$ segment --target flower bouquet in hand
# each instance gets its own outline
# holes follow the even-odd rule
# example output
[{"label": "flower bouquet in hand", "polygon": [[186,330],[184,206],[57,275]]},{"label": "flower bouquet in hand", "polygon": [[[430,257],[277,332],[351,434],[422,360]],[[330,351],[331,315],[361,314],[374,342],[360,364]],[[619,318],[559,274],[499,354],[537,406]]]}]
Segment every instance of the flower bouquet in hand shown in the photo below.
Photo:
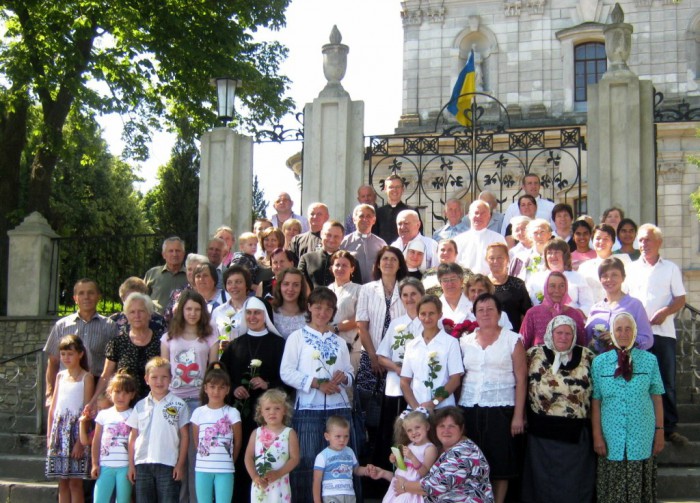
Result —
[{"label": "flower bouquet in hand", "polygon": [[393,362],[400,366],[401,366],[403,362],[405,350],[405,347],[408,341],[414,339],[414,334],[407,331],[407,325],[403,324],[400,324],[395,327],[396,335],[393,343],[391,347],[393,351],[398,351],[399,361]]},{"label": "flower bouquet in hand", "polygon": [[[259,375],[259,371],[262,364],[262,361],[258,359],[252,359],[249,364],[248,371],[245,375],[248,376],[241,379],[241,385],[246,387],[249,393],[252,389],[251,380]],[[242,417],[246,418],[252,413],[250,401],[249,397],[242,400],[237,398],[234,403],[234,407],[240,411]]]}]

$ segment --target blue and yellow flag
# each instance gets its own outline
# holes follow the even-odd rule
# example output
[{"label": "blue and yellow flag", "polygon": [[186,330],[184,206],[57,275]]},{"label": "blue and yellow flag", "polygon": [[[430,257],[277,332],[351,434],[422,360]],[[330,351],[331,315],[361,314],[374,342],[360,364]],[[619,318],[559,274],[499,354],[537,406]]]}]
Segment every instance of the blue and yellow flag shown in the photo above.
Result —
[{"label": "blue and yellow flag", "polygon": [[459,123],[465,126],[471,125],[471,121],[464,112],[470,109],[473,95],[463,96],[463,95],[476,92],[476,78],[474,58],[474,51],[470,50],[470,55],[465,66],[460,73],[453,89],[452,95],[447,109],[454,115]]}]

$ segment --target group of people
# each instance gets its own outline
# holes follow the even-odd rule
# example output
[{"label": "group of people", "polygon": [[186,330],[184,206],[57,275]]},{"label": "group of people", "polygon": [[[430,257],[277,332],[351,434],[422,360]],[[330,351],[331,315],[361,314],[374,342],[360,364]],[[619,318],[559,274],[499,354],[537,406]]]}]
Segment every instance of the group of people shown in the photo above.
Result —
[{"label": "group of people", "polygon": [[384,501],[506,501],[510,481],[519,480],[519,498],[525,502],[570,501],[655,501],[655,459],[666,441],[688,443],[676,430],[674,313],[684,306],[685,292],[678,267],[661,257],[662,232],[650,223],[638,227],[617,208],[606,211],[598,226],[574,217],[570,207],[539,198],[539,178],[526,175],[522,195],[503,217],[495,212],[496,199],[486,192],[470,205],[466,221],[459,201],[447,201],[444,226],[431,238],[423,235],[420,215],[401,201],[404,181],[393,175],[385,181],[387,204],[377,208],[373,188],[361,186],[350,232],[321,202],[310,205],[307,219],[293,213],[291,197],[283,193],[274,202],[276,214],[236,240],[231,229],[222,226],[208,244],[206,255],[184,255],[184,243],[177,237],[163,242],[164,264],[122,284],[123,311],[108,319],[96,313],[99,287],[88,278],[77,282],[73,293],[79,311],[58,321],[46,343],[49,416],[47,474],[59,478],[60,501],[79,500],[83,477],[96,477],[95,501],[129,501],[134,483],[136,501],[361,501],[363,493],[384,495]]}]

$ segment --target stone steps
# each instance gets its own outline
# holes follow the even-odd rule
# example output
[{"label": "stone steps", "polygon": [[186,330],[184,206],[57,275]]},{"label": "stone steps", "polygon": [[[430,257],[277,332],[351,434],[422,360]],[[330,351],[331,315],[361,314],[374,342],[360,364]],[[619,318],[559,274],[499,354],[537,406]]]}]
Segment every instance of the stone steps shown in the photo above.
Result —
[{"label": "stone steps", "polygon": [[0,500],[4,503],[55,503],[58,498],[58,488],[56,482],[28,482],[25,480],[18,480],[6,477],[0,478]]},{"label": "stone steps", "polygon": [[700,467],[659,467],[657,473],[657,496],[660,500],[677,499],[680,501],[700,501]]}]

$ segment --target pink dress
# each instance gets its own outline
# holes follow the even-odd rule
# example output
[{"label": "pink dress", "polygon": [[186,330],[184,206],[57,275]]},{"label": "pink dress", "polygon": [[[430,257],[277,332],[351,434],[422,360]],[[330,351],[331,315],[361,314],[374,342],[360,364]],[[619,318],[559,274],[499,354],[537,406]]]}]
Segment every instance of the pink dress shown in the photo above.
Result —
[{"label": "pink dress", "polygon": [[[406,493],[398,495],[395,492],[395,485],[396,477],[391,482],[388,490],[381,503],[423,503],[423,497],[418,495]],[[397,468],[394,474],[403,477],[408,481],[419,481],[421,477],[417,470],[411,465],[410,461],[406,459],[407,470]],[[425,444],[418,446],[412,443],[407,446],[422,464],[425,460],[425,452],[428,447],[434,445],[427,441]]]}]

